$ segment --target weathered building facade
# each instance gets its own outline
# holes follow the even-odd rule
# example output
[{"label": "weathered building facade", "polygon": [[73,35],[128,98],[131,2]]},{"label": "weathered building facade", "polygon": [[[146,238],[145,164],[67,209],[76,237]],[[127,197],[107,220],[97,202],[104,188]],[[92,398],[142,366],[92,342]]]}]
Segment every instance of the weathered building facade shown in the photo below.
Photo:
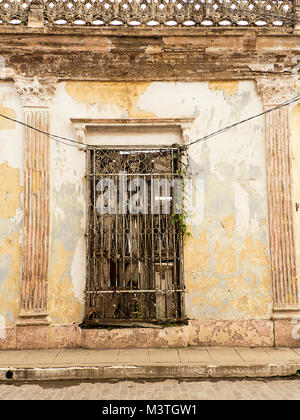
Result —
[{"label": "weathered building facade", "polygon": [[[124,158],[129,172],[138,162],[127,157],[133,149],[147,168],[133,173],[148,175],[150,162],[154,169],[158,151],[183,147],[195,140],[275,107],[299,95],[297,56],[300,52],[300,6],[298,1],[149,1],[1,0],[0,5],[0,230],[0,314],[2,321],[0,349],[67,347],[102,348],[204,345],[269,346],[299,346],[300,299],[299,290],[300,255],[299,183],[300,151],[300,103],[295,101],[187,148],[191,177],[203,187],[195,193],[201,197],[186,221],[190,236],[185,235],[181,243],[167,218],[158,218],[159,228],[142,218],[143,231],[135,236],[124,218],[120,218],[113,231],[108,231],[103,221],[97,234],[95,214],[91,210],[97,190],[94,178],[124,170]],[[107,313],[118,306],[119,316],[134,302],[129,320],[162,319],[186,322],[161,328],[81,328],[87,314],[88,293],[101,294],[118,288],[111,280],[119,269],[125,278],[127,271],[141,279],[146,259],[151,262],[152,278],[167,287],[170,265],[173,278],[170,290],[174,289],[174,276],[179,278],[172,302],[176,302],[176,315],[165,316],[168,310],[168,298],[161,304],[159,293],[152,295],[157,283],[146,287],[143,295],[155,312],[142,313],[138,286],[124,287],[133,297],[111,296],[98,300],[96,311],[107,302]],[[175,245],[167,242],[166,251],[174,256],[164,263],[161,245],[158,256],[160,275],[155,271],[154,243],[148,244],[149,256],[139,260],[132,250],[135,243],[147,236],[163,235],[168,228]],[[132,239],[130,258],[137,271],[126,266],[127,250],[123,256],[123,271],[113,244],[128,240]],[[107,270],[107,286],[96,290],[92,279]],[[107,245],[100,241],[103,234],[121,235],[119,242],[108,235]],[[95,264],[99,240],[101,269]],[[101,166],[107,157],[112,165]]]}]

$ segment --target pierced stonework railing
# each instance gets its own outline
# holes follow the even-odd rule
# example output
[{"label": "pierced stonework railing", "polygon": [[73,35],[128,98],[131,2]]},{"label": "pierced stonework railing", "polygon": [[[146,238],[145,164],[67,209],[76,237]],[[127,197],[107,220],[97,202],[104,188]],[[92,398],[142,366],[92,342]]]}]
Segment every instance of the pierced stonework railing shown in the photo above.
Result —
[{"label": "pierced stonework railing", "polygon": [[290,27],[295,25],[295,0],[0,0],[0,25],[27,25],[30,12],[33,4],[35,8],[39,8],[44,19],[43,25],[66,25],[113,26],[133,27],[138,26],[217,26],[224,27],[240,26],[281,26]]}]

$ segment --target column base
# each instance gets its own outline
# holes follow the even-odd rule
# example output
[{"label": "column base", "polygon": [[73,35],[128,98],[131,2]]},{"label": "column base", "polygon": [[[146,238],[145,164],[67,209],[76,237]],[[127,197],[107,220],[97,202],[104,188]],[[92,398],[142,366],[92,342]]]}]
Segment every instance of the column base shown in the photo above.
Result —
[{"label": "column base", "polygon": [[275,347],[289,347],[300,348],[300,308],[298,305],[297,307],[275,308],[273,311],[274,333],[275,337]]},{"label": "column base", "polygon": [[297,318],[300,322],[300,306],[296,305],[298,306],[275,307],[273,309],[273,317],[272,315],[273,320],[291,320],[295,318]]},{"label": "column base", "polygon": [[25,311],[21,311],[19,315],[18,319],[16,322],[16,326],[31,326],[38,325],[36,326],[43,325],[50,325],[50,321],[48,317],[48,313],[44,312]]}]

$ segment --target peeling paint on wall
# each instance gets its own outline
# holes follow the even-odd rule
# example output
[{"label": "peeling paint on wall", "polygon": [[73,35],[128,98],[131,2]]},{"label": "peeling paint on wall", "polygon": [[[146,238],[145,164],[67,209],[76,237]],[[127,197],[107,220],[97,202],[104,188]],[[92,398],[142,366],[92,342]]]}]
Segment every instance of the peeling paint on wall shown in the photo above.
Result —
[{"label": "peeling paint on wall", "polygon": [[74,322],[82,322],[83,304],[80,300],[77,291],[79,285],[72,283],[72,266],[77,246],[78,239],[82,236],[81,220],[83,216],[83,211],[82,204],[78,199],[78,192],[76,185],[66,182],[62,186],[54,195],[55,205],[55,210],[51,238],[51,254],[49,272],[49,302],[50,316],[54,323],[59,324],[66,324]]},{"label": "peeling paint on wall", "polygon": [[0,166],[0,218],[7,218],[12,217],[16,214],[16,210],[20,207],[20,195],[22,188],[20,185],[20,171],[17,169],[9,167],[7,162],[3,162]]},{"label": "peeling paint on wall", "polygon": [[[16,124],[16,123],[12,121],[1,117],[0,120],[0,131],[3,130],[10,130],[15,128]],[[16,119],[17,115],[15,111],[15,110],[12,109],[0,104],[0,113],[10,118],[15,119]]]},{"label": "peeling paint on wall", "polygon": [[[257,133],[254,140],[250,133],[244,128],[243,135],[237,136],[234,145],[232,138],[234,131],[227,137],[220,136],[211,141],[195,146],[192,152],[193,168],[204,181],[204,219],[202,225],[192,224],[189,228],[193,236],[185,241],[185,269],[187,293],[186,300],[186,308],[187,316],[196,319],[268,319],[272,312],[272,290],[268,242],[266,190],[264,172],[264,140],[260,127],[252,127]],[[237,110],[226,94],[223,99],[231,108],[230,114],[232,119],[241,118],[233,110],[239,112],[249,105],[249,100],[239,102],[241,107]],[[256,152],[260,149],[260,155]]]},{"label": "peeling paint on wall", "polygon": [[[269,319],[272,311],[272,291],[268,253],[267,202],[265,172],[265,148],[263,130],[263,120],[251,122],[243,127],[212,139],[208,142],[193,146],[191,150],[191,170],[204,187],[202,204],[204,217],[199,217],[199,209],[195,209],[188,222],[192,237],[185,240],[185,252],[186,316],[195,319]],[[71,82],[61,83],[56,92],[55,106],[51,112],[56,131],[67,137],[72,137],[70,118],[175,118],[194,117],[195,121],[187,135],[187,140],[193,140],[254,113],[262,106],[257,96],[255,83],[249,82],[227,82],[215,83],[155,82],[151,83]],[[53,211],[51,239],[51,271],[50,281],[51,316],[55,323],[80,322],[84,309],[83,291],[85,286],[84,223],[85,218],[83,211],[85,207],[84,188],[85,155],[75,150],[66,150],[66,146],[54,144],[52,156]],[[62,119],[59,114],[59,108],[64,101],[69,104]],[[63,295],[68,296],[67,311],[63,307]],[[140,144],[145,144],[142,131]],[[97,132],[92,139],[97,141]]]},{"label": "peeling paint on wall", "polygon": [[227,235],[231,237],[233,233],[235,226],[235,218],[233,214],[230,214],[230,215],[223,219],[221,223],[222,226],[226,232]]},{"label": "peeling paint on wall", "polygon": [[13,232],[9,237],[4,238],[0,244],[0,314],[5,317],[7,327],[14,326],[14,322],[18,315],[19,311],[20,287],[19,289],[20,279],[20,274],[22,251],[19,241],[19,236],[17,232]]},{"label": "peeling paint on wall", "polygon": [[115,105],[122,108],[128,114],[128,118],[154,118],[155,114],[139,109],[138,104],[141,94],[142,96],[150,85],[150,83],[138,82],[66,82],[66,87],[65,87],[67,94],[77,101],[89,104],[98,104]]},{"label": "peeling paint on wall", "polygon": [[210,89],[214,91],[215,90],[220,90],[224,92],[226,96],[231,96],[237,93],[239,85],[239,81],[210,81],[209,84]]},{"label": "peeling paint on wall", "polygon": [[[13,327],[17,318],[19,313],[22,249],[21,243],[22,225],[22,207],[21,196],[23,189],[21,185],[21,177],[20,168],[11,166],[12,160],[15,165],[18,159],[18,153],[15,149],[15,134],[10,134],[9,139],[5,133],[1,133],[3,139],[5,143],[5,147],[1,147],[0,182],[0,315],[4,316],[6,327]],[[15,128],[15,123],[4,119],[0,117],[0,130],[11,130]],[[11,108],[0,105],[0,112],[12,118],[16,118],[16,112]],[[14,159],[9,158],[14,155]]]}]

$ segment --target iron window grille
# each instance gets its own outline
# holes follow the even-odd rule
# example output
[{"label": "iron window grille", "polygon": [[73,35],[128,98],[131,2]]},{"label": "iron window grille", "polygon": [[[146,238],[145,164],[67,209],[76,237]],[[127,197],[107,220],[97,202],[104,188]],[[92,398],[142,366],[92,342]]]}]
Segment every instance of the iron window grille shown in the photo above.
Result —
[{"label": "iron window grille", "polygon": [[[143,322],[174,321],[184,320],[183,247],[182,233],[174,216],[175,192],[172,182],[180,174],[181,158],[178,147],[154,149],[138,148],[134,149],[96,148],[87,149],[87,278],[85,294],[86,298],[86,308],[84,324],[130,320]],[[130,212],[130,205],[139,192],[138,211]],[[170,212],[163,211],[167,201],[169,201]],[[164,183],[171,186],[168,191],[164,190]],[[140,184],[148,187],[141,190]],[[154,184],[157,190],[153,196]],[[109,185],[116,187],[113,191]],[[99,199],[101,204],[99,212]]]}]

